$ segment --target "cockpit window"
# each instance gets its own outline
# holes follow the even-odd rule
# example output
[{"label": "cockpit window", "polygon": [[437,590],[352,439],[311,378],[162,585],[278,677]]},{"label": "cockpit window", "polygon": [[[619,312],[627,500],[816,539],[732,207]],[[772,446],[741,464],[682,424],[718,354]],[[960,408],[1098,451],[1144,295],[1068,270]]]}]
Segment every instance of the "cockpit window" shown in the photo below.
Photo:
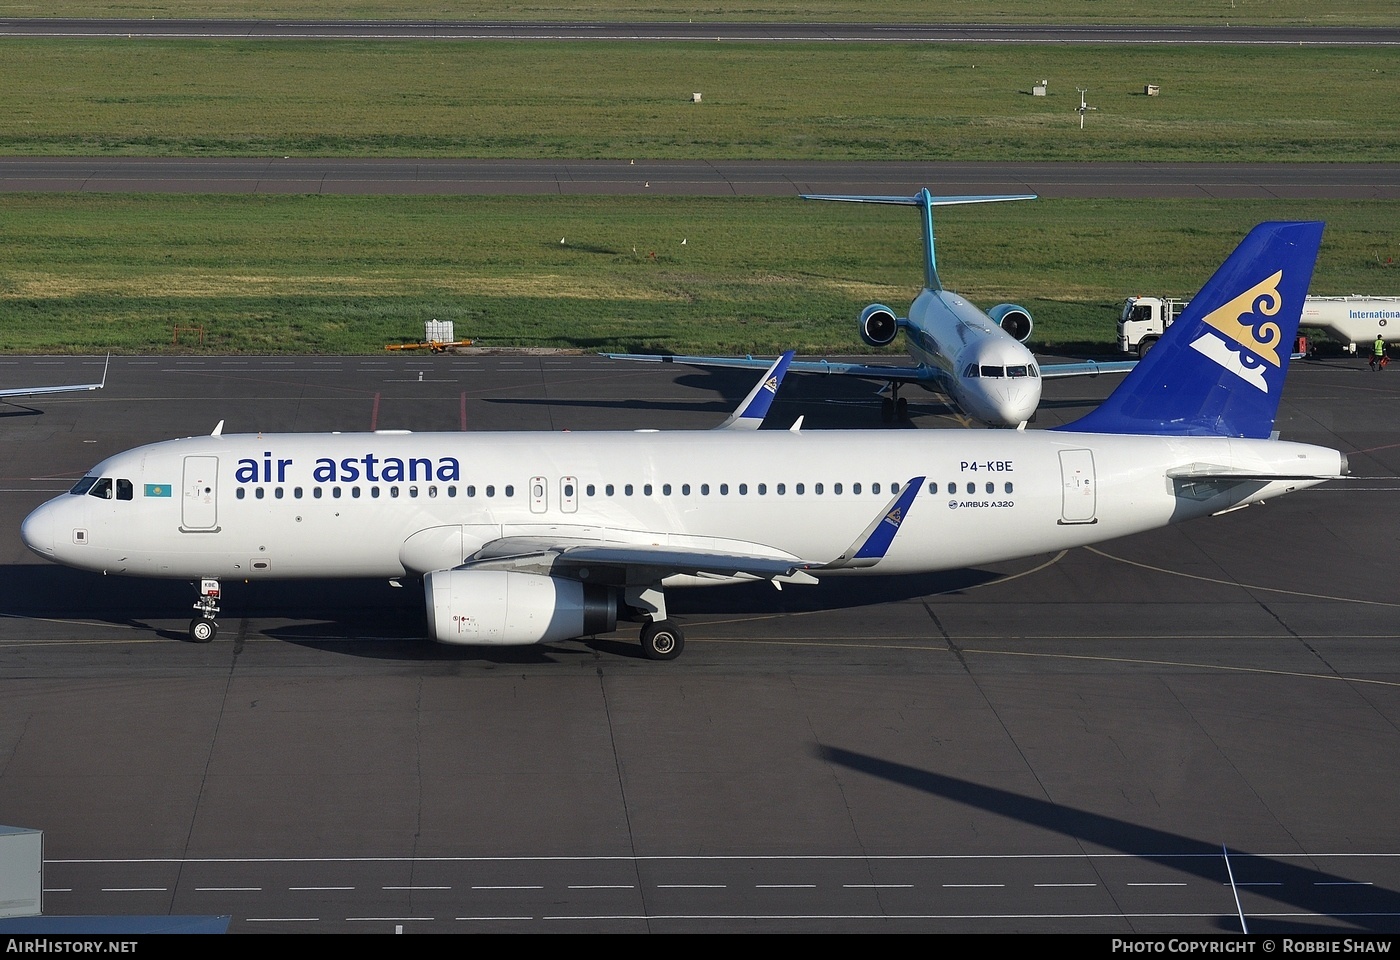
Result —
[{"label": "cockpit window", "polygon": [[974,363],[969,363],[963,371],[963,377],[966,379],[978,378],[979,374],[979,369],[978,365]]},{"label": "cockpit window", "polygon": [[97,479],[88,492],[88,495],[104,499],[113,499],[113,482],[111,478],[104,478]]},{"label": "cockpit window", "polygon": [[118,479],[116,482],[116,489],[117,499],[122,500],[133,500],[133,485],[131,481],[127,479]]},{"label": "cockpit window", "polygon": [[1040,374],[1038,369],[1036,365],[1032,364],[1029,367],[1029,375],[1033,378],[1039,378]]},{"label": "cockpit window", "polygon": [[985,378],[1003,378],[1005,375],[1005,368],[1001,366],[996,366],[984,365],[980,367],[980,375]]},{"label": "cockpit window", "polygon": [[1017,365],[1006,367],[1007,376],[1011,378],[1024,378],[1028,375],[1028,371],[1026,365]]},{"label": "cockpit window", "polygon": [[94,476],[83,476],[74,486],[70,491],[70,495],[85,495],[99,479]]}]

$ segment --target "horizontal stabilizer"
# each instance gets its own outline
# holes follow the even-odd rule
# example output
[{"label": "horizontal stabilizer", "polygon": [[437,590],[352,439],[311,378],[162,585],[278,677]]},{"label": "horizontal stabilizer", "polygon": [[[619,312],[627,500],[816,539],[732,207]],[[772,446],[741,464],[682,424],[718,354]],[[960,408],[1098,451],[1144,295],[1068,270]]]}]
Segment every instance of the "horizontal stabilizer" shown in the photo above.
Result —
[{"label": "horizontal stabilizer", "polygon": [[1036,194],[934,196],[926,189],[912,196],[862,195],[838,195],[804,194],[801,199],[900,205],[925,207],[1026,200],[1038,199]]},{"label": "horizontal stabilizer", "polygon": [[[1169,479],[1218,482],[1269,482],[1291,480],[1339,480],[1339,472],[1303,471],[1294,472],[1281,470],[1267,472],[1213,464],[1197,463],[1167,470],[1166,475]],[[1346,475],[1349,470],[1346,455],[1341,453],[1340,475]]]},{"label": "horizontal stabilizer", "polygon": [[921,208],[925,254],[925,286],[931,290],[940,290],[941,286],[937,273],[936,258],[936,245],[932,212],[933,207],[942,206],[1028,200],[1038,199],[1035,194],[999,195],[968,195],[935,197],[925,188],[912,196],[833,195],[815,194],[802,195],[803,199],[814,200],[913,206]]}]

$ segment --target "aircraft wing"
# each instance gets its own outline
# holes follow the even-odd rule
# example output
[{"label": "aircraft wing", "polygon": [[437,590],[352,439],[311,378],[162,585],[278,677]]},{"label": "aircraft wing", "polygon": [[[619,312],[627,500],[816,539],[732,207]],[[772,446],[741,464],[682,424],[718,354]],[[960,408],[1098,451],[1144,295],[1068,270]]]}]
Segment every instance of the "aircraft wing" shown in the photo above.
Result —
[{"label": "aircraft wing", "polygon": [[[1282,480],[1335,480],[1343,478],[1333,473],[1321,474],[1310,471],[1286,472],[1261,472],[1239,467],[1204,463],[1196,463],[1168,469],[1165,476],[1174,481],[1224,483],[1253,482],[1270,482]],[[1346,473],[1346,461],[1343,455],[1343,473]]]},{"label": "aircraft wing", "polygon": [[[913,383],[934,382],[942,377],[941,371],[928,367],[852,363],[827,361],[803,361],[791,360],[786,367],[786,372],[844,375],[889,382]],[[642,362],[675,363],[692,366],[753,369],[766,368],[775,363],[771,359],[748,357],[720,357],[622,354],[604,354],[607,358]]]},{"label": "aircraft wing", "polygon": [[103,384],[98,383],[94,384],[86,384],[0,389],[0,398],[21,397],[96,390],[102,388]]},{"label": "aircraft wing", "polygon": [[505,569],[582,579],[581,572],[587,568],[590,581],[615,584],[649,584],[674,574],[723,579],[748,577],[756,579],[791,579],[806,565],[798,558],[763,554],[761,545],[753,544],[754,552],[697,549],[690,547],[605,541],[583,541],[529,537],[506,537],[487,544],[462,565],[469,569]]},{"label": "aircraft wing", "polygon": [[107,369],[105,363],[102,381],[98,383],[63,385],[55,385],[21,388],[12,388],[0,389],[0,399],[97,390],[104,388]]},{"label": "aircraft wing", "polygon": [[816,579],[808,571],[874,566],[884,557],[926,479],[921,476],[910,479],[837,558],[821,561],[805,560],[756,543],[726,542],[727,549],[709,549],[697,546],[537,536],[510,536],[491,541],[465,560],[460,569],[500,569],[560,576],[617,586],[654,584],[670,576],[684,575],[721,580],[751,578],[782,582],[815,583]]},{"label": "aircraft wing", "polygon": [[1125,373],[1133,368],[1138,361],[1131,360],[1127,361],[1111,361],[1107,362],[1087,361],[1052,364],[1038,364],[1043,379],[1077,376],[1096,376],[1100,374]]},{"label": "aircraft wing", "polygon": [[[923,366],[868,364],[849,362],[791,360],[786,366],[786,372],[842,375],[894,383],[928,383],[940,381],[944,375],[938,368]],[[610,359],[644,362],[671,363],[702,367],[756,369],[771,367],[776,361],[754,357],[717,357],[670,355],[604,354]],[[1085,361],[1038,365],[1043,378],[1059,378],[1077,376],[1096,376],[1100,374],[1125,373],[1137,364],[1136,360],[1122,361]]]}]

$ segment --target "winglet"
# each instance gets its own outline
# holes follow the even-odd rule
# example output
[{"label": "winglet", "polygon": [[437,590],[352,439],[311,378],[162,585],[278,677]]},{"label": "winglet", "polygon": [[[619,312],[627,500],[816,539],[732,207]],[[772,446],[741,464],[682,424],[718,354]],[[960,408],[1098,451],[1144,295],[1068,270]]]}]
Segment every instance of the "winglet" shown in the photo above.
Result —
[{"label": "winglet", "polygon": [[924,483],[925,477],[921,476],[910,479],[901,492],[889,502],[862,533],[838,558],[825,564],[819,565],[816,569],[830,569],[873,566],[884,557]]},{"label": "winglet", "polygon": [[795,355],[795,351],[787,351],[773,363],[731,416],[715,429],[742,429],[755,430],[760,427],[776,395],[790,363]]},{"label": "winglet", "polygon": [[1268,438],[1271,434],[1324,227],[1321,222],[1265,222],[1256,226],[1190,302],[1187,308],[1102,405],[1082,418],[1057,430],[1117,434],[1152,434]]}]

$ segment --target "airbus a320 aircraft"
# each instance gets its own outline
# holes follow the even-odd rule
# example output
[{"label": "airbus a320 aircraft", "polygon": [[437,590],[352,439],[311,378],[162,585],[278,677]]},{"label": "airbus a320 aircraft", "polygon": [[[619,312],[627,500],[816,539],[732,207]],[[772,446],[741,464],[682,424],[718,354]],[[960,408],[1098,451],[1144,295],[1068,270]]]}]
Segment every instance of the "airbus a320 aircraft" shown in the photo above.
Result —
[{"label": "airbus a320 aircraft", "polygon": [[[865,307],[858,317],[859,335],[868,346],[889,346],[902,328],[914,366],[797,360],[788,366],[792,372],[850,376],[886,383],[882,412],[885,421],[907,417],[907,399],[899,396],[900,387],[909,383],[944,392],[966,415],[990,427],[1022,427],[1030,420],[1039,404],[1042,378],[1126,372],[1136,361],[1086,362],[1040,365],[1025,344],[1034,329],[1031,314],[1021,306],[1003,302],[985,313],[961,296],[942,287],[937,271],[932,207],[939,206],[1035,199],[1035,195],[994,195],[935,197],[926,189],[911,197],[881,196],[803,195],[808,199],[916,206],[922,209],[925,285],[911,305],[907,319],[898,317],[890,307],[877,303]],[[608,354],[611,359],[681,363],[694,366],[760,368],[771,361],[757,358]]]},{"label": "airbus a320 aircraft", "polygon": [[443,644],[496,645],[553,642],[613,631],[620,620],[639,620],[645,656],[665,660],[681,653],[683,633],[667,614],[667,589],[758,580],[810,584],[828,576],[937,571],[1062,550],[1225,511],[1344,476],[1347,458],[1336,450],[1271,439],[1290,352],[1323,230],[1320,222],[1274,222],[1256,226],[1144,360],[1097,410],[1067,427],[1041,431],[696,431],[211,435],[148,445],[105,459],[67,493],[37,508],[23,523],[22,539],[38,555],[85,570],[148,577],[203,578],[191,638],[212,639],[220,578],[423,577],[428,633]]}]

